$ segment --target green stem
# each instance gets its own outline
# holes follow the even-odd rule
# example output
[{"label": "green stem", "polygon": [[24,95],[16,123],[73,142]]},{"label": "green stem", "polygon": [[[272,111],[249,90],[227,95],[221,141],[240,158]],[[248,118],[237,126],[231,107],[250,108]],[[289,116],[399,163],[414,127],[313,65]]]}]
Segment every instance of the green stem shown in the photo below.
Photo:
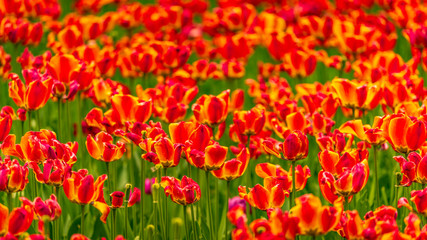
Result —
[{"label": "green stem", "polygon": [[45,221],[44,224],[44,228],[45,234],[44,236],[46,240],[47,240],[51,239],[49,237],[50,233],[49,235],[50,222],[49,221]]},{"label": "green stem", "polygon": [[[67,126],[71,126],[70,123],[70,116],[69,105],[69,101],[67,101],[65,102],[67,114]],[[71,138],[70,132],[71,133],[70,129],[66,129],[67,135],[66,133],[67,140],[70,140]]]},{"label": "green stem", "polygon": [[85,216],[84,218],[85,210],[85,206],[87,205],[81,205],[81,234],[84,235],[84,220]]},{"label": "green stem", "polygon": [[295,204],[296,189],[295,184],[296,180],[295,175],[295,161],[293,161],[291,162],[292,170],[291,168],[292,174],[292,183],[291,200],[291,209]]},{"label": "green stem", "polygon": [[206,183],[207,191],[208,210],[208,211],[210,227],[211,239],[214,240],[214,228],[213,223],[212,210],[211,199],[209,185],[209,171],[206,171],[205,174]]},{"label": "green stem", "polygon": [[[194,215],[194,204],[191,204],[191,209],[190,207],[192,217],[193,233],[195,239],[198,239],[199,237],[196,238],[196,231],[197,231],[196,227],[196,223]],[[200,237],[200,234],[199,235]]]},{"label": "green stem", "polygon": [[30,109],[28,112],[28,120],[27,118],[28,124],[28,131],[29,131],[33,130],[31,128],[31,117],[32,113],[31,115],[32,111]]},{"label": "green stem", "polygon": [[[142,159],[141,166],[141,177],[140,181],[141,189],[141,194],[140,213],[140,239],[143,239],[144,231],[144,204],[145,186],[145,161],[146,160]],[[134,218],[134,222],[136,222],[136,218]],[[156,224],[155,226],[157,226]]]},{"label": "green stem", "polygon": [[129,212],[128,214],[129,208],[128,206],[127,208],[127,204],[126,202],[125,209],[125,216],[124,220],[125,224],[125,239],[128,239],[128,218]]},{"label": "green stem", "polygon": [[378,147],[379,146],[375,145],[373,147],[374,168],[375,185],[376,193],[376,208],[380,206],[380,198],[379,191],[378,174],[378,166],[377,159]]},{"label": "green stem", "polygon": [[[160,229],[162,229],[163,240],[164,239],[166,239],[166,233],[164,217],[162,204],[162,200],[160,196],[160,188],[157,194],[158,194],[158,198],[159,204],[158,203],[159,208],[159,212],[160,220],[162,224],[161,223]],[[161,180],[161,170],[160,167],[157,171],[158,175],[158,184],[160,184]]]},{"label": "green stem", "polygon": [[112,238],[110,239],[115,239],[116,235],[116,213],[117,209],[115,208],[112,209],[113,224],[111,225],[113,225]]},{"label": "green stem", "polygon": [[[58,219],[54,221],[54,233],[53,235],[55,239],[60,239],[59,228],[60,230],[59,225],[59,219]],[[54,193],[57,199],[58,204],[60,204],[59,194],[58,189],[59,187],[54,186]]]},{"label": "green stem", "polygon": [[110,162],[105,162],[106,164],[107,173],[108,181],[108,192],[112,192],[111,185],[111,181],[112,181],[110,173]]},{"label": "green stem", "polygon": [[[230,185],[231,181],[227,181],[227,189],[226,206],[226,214],[228,211],[229,207],[230,191]],[[231,233],[230,231],[230,235],[228,235],[229,229],[229,225],[231,225],[227,223],[227,213],[225,216],[226,225],[225,240],[227,240],[231,239]]]},{"label": "green stem", "polygon": [[24,121],[21,121],[21,137],[24,136]]},{"label": "green stem", "polygon": [[218,225],[219,219],[219,198],[218,183],[219,179],[215,177],[214,179],[215,183],[215,187],[214,191],[215,201],[214,209],[215,209],[214,221],[214,225],[216,228],[214,232],[215,234],[215,239],[217,239],[218,233],[219,223]]},{"label": "green stem", "polygon": [[[164,207],[164,211],[165,227],[165,231],[166,239],[169,239],[169,235],[168,220],[168,210],[167,199],[164,199],[163,203]],[[162,175],[167,176],[167,168],[163,168],[164,170],[164,174]]]},{"label": "green stem", "polygon": [[152,195],[153,202],[154,216],[154,228],[155,226],[154,235],[156,240],[158,235],[157,232],[159,228],[160,230],[160,224],[158,220],[158,205],[157,192],[154,192],[153,190]]},{"label": "green stem", "polygon": [[62,135],[61,122],[61,101],[58,99],[58,125],[57,136],[58,134],[57,138],[60,139],[61,139]]},{"label": "green stem", "polygon": [[40,113],[39,115],[40,111],[41,110],[37,110],[36,112],[37,126],[37,130],[38,132],[41,128],[40,119]]},{"label": "green stem", "polygon": [[11,212],[13,208],[12,199],[12,193],[8,192],[7,195],[7,201],[9,212]]},{"label": "green stem", "polygon": [[190,239],[189,236],[189,232],[187,222],[187,206],[185,205],[183,205],[184,222],[186,234],[186,239],[190,240],[188,239]]},{"label": "green stem", "polygon": [[129,166],[130,183],[132,184],[136,184],[135,181],[135,176],[134,172],[135,166],[135,161],[133,159],[134,148],[134,144],[132,142],[131,145],[131,152],[129,161],[130,167]]}]

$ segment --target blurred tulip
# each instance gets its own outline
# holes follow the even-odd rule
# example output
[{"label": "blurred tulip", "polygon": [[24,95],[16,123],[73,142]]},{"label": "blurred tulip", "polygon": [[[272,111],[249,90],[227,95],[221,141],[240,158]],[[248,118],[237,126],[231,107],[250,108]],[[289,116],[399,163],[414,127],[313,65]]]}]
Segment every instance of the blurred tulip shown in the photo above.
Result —
[{"label": "blurred tulip", "polygon": [[264,110],[262,110],[256,107],[255,107],[248,111],[236,111],[234,114],[233,121],[239,133],[245,135],[249,136],[250,135],[255,135],[259,133],[263,129],[265,122],[266,118],[265,120]]},{"label": "blurred tulip", "polygon": [[[140,189],[135,187],[130,193],[128,202],[127,207],[131,207],[136,204],[138,204],[141,200],[141,193]],[[151,188],[150,186],[150,190],[151,192]],[[147,189],[146,187],[145,190]]]},{"label": "blurred tulip", "polygon": [[322,206],[321,202],[319,198],[311,194],[306,194],[296,199],[296,206],[291,209],[291,216],[298,218],[298,225],[300,229],[302,235],[307,235],[314,236],[323,235],[327,233],[333,229],[338,225],[343,211],[342,201],[336,201],[333,207],[326,206]]},{"label": "blurred tulip", "polygon": [[151,117],[152,109],[152,101],[142,101],[137,98],[130,95],[116,94],[111,99],[112,108],[113,110],[112,115],[112,119],[117,122],[123,124],[127,122],[139,122],[143,123],[147,121]]},{"label": "blurred tulip", "polygon": [[24,190],[25,187],[28,182],[28,171],[27,164],[20,166],[17,160],[12,160],[8,157],[2,162],[0,162],[0,191],[4,191],[8,193],[12,193]]},{"label": "blurred tulip", "polygon": [[119,191],[116,191],[110,194],[111,202],[111,206],[114,210],[114,208],[118,208],[122,207],[123,203],[123,199],[125,195],[124,193]]}]

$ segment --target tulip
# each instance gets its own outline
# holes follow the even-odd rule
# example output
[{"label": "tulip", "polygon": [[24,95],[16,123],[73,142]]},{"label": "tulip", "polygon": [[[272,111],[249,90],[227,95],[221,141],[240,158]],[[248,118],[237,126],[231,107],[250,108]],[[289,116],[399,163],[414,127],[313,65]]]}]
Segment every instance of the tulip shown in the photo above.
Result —
[{"label": "tulip", "polygon": [[111,201],[111,206],[114,210],[114,208],[118,208],[122,207],[123,203],[123,199],[125,194],[124,193],[119,191],[116,191],[112,193],[111,192],[110,196],[112,200]]},{"label": "tulip", "polygon": [[112,110],[113,110],[112,114],[112,118],[115,122],[123,124],[126,122],[139,122],[143,123],[147,121],[151,117],[152,109],[152,105],[151,101],[142,101],[137,98],[130,95],[116,94],[111,98]]},{"label": "tulip", "polygon": [[[260,163],[255,167],[255,171],[258,176],[264,179],[265,185],[273,185],[279,183],[283,184],[284,189],[288,190],[290,193],[292,190],[292,169],[286,171],[278,165],[274,165],[269,163]],[[310,170],[306,165],[304,168],[299,164],[295,169],[296,173],[295,174],[296,181],[295,186],[296,191],[300,191],[303,190],[307,182],[307,180],[311,175]]]},{"label": "tulip", "polygon": [[3,141],[9,133],[11,129],[12,125],[12,121],[13,123],[11,116],[7,115],[3,116],[0,116],[0,142],[4,142]]},{"label": "tulip", "polygon": [[227,156],[228,148],[221,146],[216,142],[209,145],[202,151],[188,147],[186,151],[187,160],[190,164],[207,172],[220,169],[225,161]]},{"label": "tulip", "polygon": [[[57,144],[56,136],[54,132],[47,130],[43,129],[38,132],[28,131],[21,139],[20,144],[15,144],[16,140],[16,136],[12,134],[7,136],[1,146],[2,150],[4,154],[17,157],[25,162],[33,162],[40,163],[45,160],[49,158],[56,158],[57,154],[53,148]],[[77,160],[74,155],[74,157],[70,156],[71,161]],[[68,156],[74,154],[69,152]],[[61,146],[66,148],[68,146]],[[57,149],[58,153],[61,152]],[[61,150],[68,151],[63,149]]]},{"label": "tulip", "polygon": [[231,181],[238,178],[243,175],[248,165],[250,156],[249,152],[246,148],[242,148],[242,149],[236,158],[226,161],[222,164],[221,168],[217,170],[213,170],[212,173],[214,176],[220,179],[228,181]]},{"label": "tulip", "polygon": [[236,111],[234,114],[233,121],[239,133],[247,136],[254,135],[258,134],[263,128],[265,123],[266,118],[265,120],[264,110],[262,110],[256,107],[255,107],[248,111]]},{"label": "tulip", "polygon": [[261,210],[267,210],[275,208],[281,208],[284,203],[285,199],[289,194],[288,190],[284,188],[283,184],[279,183],[274,185],[263,186],[259,184],[255,185],[254,188],[250,188],[248,193],[246,186],[239,186],[238,191],[241,198],[246,200],[252,207],[255,207]]},{"label": "tulip", "polygon": [[308,154],[308,140],[305,134],[300,131],[296,130],[288,135],[283,143],[283,144],[278,143],[271,140],[265,140],[263,143],[263,147],[265,151],[278,157],[279,158],[283,158],[290,161],[295,161],[306,158]]},{"label": "tulip", "polygon": [[37,110],[43,107],[47,102],[50,97],[53,82],[51,78],[47,78],[41,75],[35,70],[24,70],[23,74],[26,80],[26,84],[24,85],[16,74],[12,74],[10,77],[11,81],[9,83],[9,95],[15,103],[15,104],[24,109],[28,111],[32,111]]},{"label": "tulip", "polygon": [[0,191],[4,191],[8,193],[8,194],[16,192],[23,190],[28,182],[28,170],[27,165],[20,166],[17,160],[10,160],[10,158],[5,158],[4,162],[0,162]]},{"label": "tulip", "polygon": [[9,221],[8,228],[8,232],[14,236],[18,236],[28,230],[32,223],[34,218],[34,212],[31,206],[27,205],[23,205],[23,206],[13,209],[13,211],[9,214],[8,223]]},{"label": "tulip", "polygon": [[395,151],[406,154],[410,152],[419,149],[426,140],[427,136],[427,133],[425,125],[422,121],[416,119],[412,119],[408,116],[403,114],[395,114],[391,115],[388,115],[382,118],[381,130],[383,130],[385,139],[390,143]]},{"label": "tulip", "polygon": [[155,142],[154,144],[154,149],[158,159],[158,162],[155,162],[155,164],[159,164],[158,163],[162,164],[163,168],[166,168],[173,167],[177,166],[180,160],[182,151],[184,146],[183,144],[173,144],[171,140],[167,138],[162,138]]},{"label": "tulip", "polygon": [[103,187],[104,183],[107,179],[107,175],[103,175],[99,177],[95,181],[93,175],[87,175],[87,170],[80,170],[80,171],[72,173],[71,177],[66,179],[63,186],[65,194],[71,202],[79,204],[83,207],[88,204],[93,204],[102,214],[101,219],[105,224],[109,213],[110,209],[105,202],[103,194]]},{"label": "tulip", "polygon": [[[131,207],[135,204],[139,203],[141,200],[141,191],[140,189],[135,187],[132,192],[132,189],[129,196],[129,198],[128,202],[127,207]],[[150,190],[151,192],[151,189]]]},{"label": "tulip", "polygon": [[192,109],[195,117],[198,122],[202,124],[206,124],[210,126],[210,127],[214,127],[225,121],[228,113],[229,101],[230,90],[226,90],[217,96],[213,96],[203,95],[193,105]]},{"label": "tulip", "polygon": [[321,202],[319,198],[311,194],[306,194],[296,199],[296,205],[290,211],[292,216],[298,218],[298,225],[300,229],[302,235],[309,235],[314,236],[323,235],[327,233],[333,229],[339,223],[343,210],[342,201],[336,201],[333,207],[326,206],[322,206]]},{"label": "tulip", "polygon": [[200,200],[201,194],[200,188],[198,184],[191,179],[185,176],[180,180],[173,177],[162,177],[160,184],[164,189],[164,191],[167,197],[170,196],[172,201],[176,203],[181,205],[185,205],[192,204]]},{"label": "tulip", "polygon": [[48,199],[44,201],[39,197],[38,197],[32,202],[22,196],[21,200],[24,204],[28,204],[32,206],[34,210],[34,212],[40,220],[45,221],[53,221],[57,219],[61,216],[62,211],[60,206],[55,195],[52,194],[49,199]]},{"label": "tulip", "polygon": [[94,139],[90,134],[87,138],[86,145],[87,149],[91,157],[98,160],[103,161],[107,163],[120,159],[123,155],[125,151],[125,144],[121,142],[117,142],[117,146],[113,144],[113,137],[109,134],[105,132],[101,132],[97,134]]},{"label": "tulip", "polygon": [[49,159],[44,162],[43,167],[43,173],[38,164],[34,162],[28,163],[33,170],[36,176],[36,180],[42,183],[57,187],[62,186],[65,179],[71,176],[71,167],[65,162],[57,159],[53,160],[54,159]]},{"label": "tulip", "polygon": [[320,171],[318,176],[320,188],[323,195],[330,203],[334,203],[338,198],[338,196],[343,196],[349,204],[351,200],[353,195],[361,191],[366,184],[369,177],[369,168],[367,164],[367,160],[366,159],[360,163],[358,163],[351,168],[349,168],[344,171],[335,178],[333,174],[324,170]]}]

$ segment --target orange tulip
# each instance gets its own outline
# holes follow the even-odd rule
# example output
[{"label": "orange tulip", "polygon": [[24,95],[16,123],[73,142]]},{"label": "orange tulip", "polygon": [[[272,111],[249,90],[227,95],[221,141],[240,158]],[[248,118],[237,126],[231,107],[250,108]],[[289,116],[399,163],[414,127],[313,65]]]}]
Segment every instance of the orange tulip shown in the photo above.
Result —
[{"label": "orange tulip", "polygon": [[230,181],[238,178],[241,177],[246,170],[249,163],[250,156],[249,152],[246,148],[242,148],[242,149],[238,155],[234,158],[230,160],[224,162],[220,169],[212,171],[212,174],[216,177],[223,180]]},{"label": "orange tulip", "polygon": [[66,179],[63,186],[65,194],[70,201],[82,205],[91,204],[95,206],[102,214],[101,219],[105,224],[110,210],[109,206],[105,202],[103,194],[103,187],[104,183],[107,179],[107,175],[103,175],[99,177],[94,182],[94,177],[91,175],[87,175],[87,170],[80,170],[77,172],[73,172],[70,178]]},{"label": "orange tulip", "polygon": [[98,160],[106,162],[110,162],[112,161],[119,160],[123,155],[126,150],[124,142],[117,142],[116,146],[113,143],[113,137],[109,134],[105,132],[101,132],[97,134],[94,139],[91,135],[88,135],[86,142],[86,146],[89,153],[91,157]]},{"label": "orange tulip", "polygon": [[359,83],[345,79],[337,78],[332,81],[332,87],[335,91],[339,100],[340,100],[341,106],[348,108],[354,108],[362,110],[371,110],[375,108],[379,103],[382,97],[382,90],[376,85],[371,85],[367,84]]},{"label": "orange tulip", "polygon": [[20,144],[15,144],[16,140],[16,136],[12,134],[13,135],[8,135],[1,146],[3,153],[6,155],[14,156],[26,162],[34,162],[39,163],[47,159],[52,158],[57,158],[67,162],[72,165],[76,160],[75,151],[76,153],[78,145],[71,143],[63,144],[58,141],[54,132],[47,130],[43,129],[38,132],[28,131],[21,139]]},{"label": "orange tulip", "polygon": [[0,116],[0,142],[4,142],[3,141],[9,133],[11,129],[12,125],[12,119],[10,115],[6,115],[4,116]]},{"label": "orange tulip", "polygon": [[384,143],[385,141],[384,134],[379,125],[381,123],[381,119],[379,117],[375,117],[374,123],[373,127],[372,127],[368,125],[363,125],[361,120],[359,119],[355,120],[351,120],[343,124],[339,129],[340,132],[350,134],[357,137],[362,141],[366,141],[370,144],[375,145],[380,145]]},{"label": "orange tulip", "polygon": [[[270,185],[274,185],[278,183],[282,184],[282,187],[290,192],[292,191],[292,169],[286,171],[278,165],[274,165],[269,163],[261,163],[256,165],[255,170],[256,174],[260,177],[264,179],[264,185],[266,186]],[[308,179],[311,175],[310,169],[306,165],[304,168],[300,165],[295,166],[295,176],[296,180],[295,185],[297,191],[300,191],[304,189],[306,185]]]},{"label": "orange tulip", "polygon": [[266,119],[264,114],[264,110],[263,110],[259,108],[255,107],[248,111],[236,111],[234,114],[233,121],[239,133],[245,135],[255,135],[259,133],[263,129]]},{"label": "orange tulip", "polygon": [[199,150],[195,148],[187,147],[187,150],[185,152],[187,157],[187,161],[192,165],[205,171],[209,171],[216,170],[220,169],[227,157],[228,147],[221,146],[216,142],[208,145],[203,150]]},{"label": "orange tulip", "polygon": [[193,105],[192,109],[195,117],[198,122],[202,124],[206,124],[212,127],[216,126],[225,121],[228,113],[229,101],[230,90],[226,90],[217,96],[207,95],[202,95]]},{"label": "orange tulip", "polygon": [[385,139],[390,143],[395,151],[402,153],[408,153],[415,150],[419,149],[426,140],[427,134],[425,123],[421,121],[416,119],[412,119],[408,116],[403,114],[394,114],[392,115],[388,115],[382,118],[381,126],[381,130],[383,130]]},{"label": "orange tulip", "polygon": [[9,83],[9,97],[14,101],[16,105],[27,110],[37,110],[41,108],[46,104],[50,97],[52,88],[53,81],[52,78],[41,77],[37,70],[24,70],[23,73],[24,77],[26,80],[26,84],[24,85],[19,78],[18,74],[11,74],[9,78],[12,80]]},{"label": "orange tulip", "polygon": [[111,99],[112,108],[113,110],[112,115],[112,119],[117,122],[123,124],[127,122],[139,122],[143,123],[147,121],[151,117],[152,109],[152,105],[151,101],[142,101],[137,99],[137,98],[130,95],[116,94]]},{"label": "orange tulip", "polygon": [[80,65],[77,59],[72,55],[67,54],[61,55],[58,54],[53,57],[47,65],[46,67],[48,72],[52,77],[53,79],[65,84],[66,86],[70,86],[71,81],[76,80],[78,72],[80,69]]},{"label": "orange tulip", "polygon": [[24,190],[25,187],[28,182],[28,171],[27,164],[23,166],[20,166],[17,160],[10,160],[10,158],[5,158],[4,162],[0,162],[0,191],[4,191],[8,193],[12,193]]},{"label": "orange tulip", "polygon": [[29,162],[30,167],[32,168],[36,177],[36,180],[42,183],[53,186],[58,187],[62,186],[65,179],[71,176],[71,166],[64,161],[57,159],[47,159],[43,164],[43,173],[38,164],[34,162]]},{"label": "orange tulip", "polygon": [[285,159],[291,161],[295,161],[306,158],[308,154],[308,141],[307,136],[300,131],[296,130],[286,136],[284,143],[278,143],[271,140],[272,139],[263,141],[263,147],[265,151],[276,156],[276,157]]},{"label": "orange tulip", "polygon": [[336,177],[331,173],[323,170],[319,172],[318,178],[321,191],[326,200],[327,200],[331,203],[333,203],[341,196],[345,197],[347,202],[351,201],[353,195],[361,191],[367,183],[369,176],[369,169],[367,159],[366,159],[361,162],[356,164],[352,168],[347,168]]},{"label": "orange tulip", "polygon": [[302,235],[310,235],[312,236],[323,235],[334,229],[334,227],[338,225],[343,211],[342,201],[336,201],[333,207],[326,206],[322,206],[321,202],[319,198],[311,194],[306,194],[296,199],[296,205],[290,210],[291,216],[299,218],[298,225],[300,229]]},{"label": "orange tulip", "polygon": [[22,206],[14,209],[13,209],[11,213],[9,215],[8,222],[8,233],[14,236],[18,236],[28,230],[32,223],[34,218],[34,212],[31,206],[25,205]]},{"label": "orange tulip", "polygon": [[195,181],[185,176],[180,180],[173,177],[162,177],[160,184],[164,189],[164,191],[167,197],[170,196],[172,201],[183,206],[194,203],[200,200],[201,196],[201,191],[199,185]]},{"label": "orange tulip", "polygon": [[275,208],[281,208],[284,203],[285,199],[289,194],[288,190],[284,187],[282,183],[278,183],[274,185],[273,184],[269,185],[264,184],[265,187],[259,184],[255,185],[254,188],[250,188],[248,193],[246,186],[238,186],[239,197],[247,201],[252,207],[255,207],[261,210],[267,210]]},{"label": "orange tulip", "polygon": [[177,166],[180,160],[184,145],[182,144],[173,144],[171,140],[167,138],[162,138],[155,142],[153,146],[158,159],[158,162],[154,162],[155,164],[159,164],[160,163],[165,168],[173,167]]}]

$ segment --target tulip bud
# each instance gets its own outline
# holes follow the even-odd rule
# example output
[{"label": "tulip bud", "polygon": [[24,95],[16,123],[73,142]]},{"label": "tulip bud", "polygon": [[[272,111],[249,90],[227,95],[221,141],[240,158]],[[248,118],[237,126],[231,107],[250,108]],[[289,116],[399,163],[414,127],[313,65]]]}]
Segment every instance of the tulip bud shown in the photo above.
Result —
[{"label": "tulip bud", "polygon": [[111,194],[110,195],[111,199],[112,197],[111,204],[112,204],[112,208],[120,208],[123,204],[123,199],[125,194],[124,193],[119,191],[116,191]]}]

